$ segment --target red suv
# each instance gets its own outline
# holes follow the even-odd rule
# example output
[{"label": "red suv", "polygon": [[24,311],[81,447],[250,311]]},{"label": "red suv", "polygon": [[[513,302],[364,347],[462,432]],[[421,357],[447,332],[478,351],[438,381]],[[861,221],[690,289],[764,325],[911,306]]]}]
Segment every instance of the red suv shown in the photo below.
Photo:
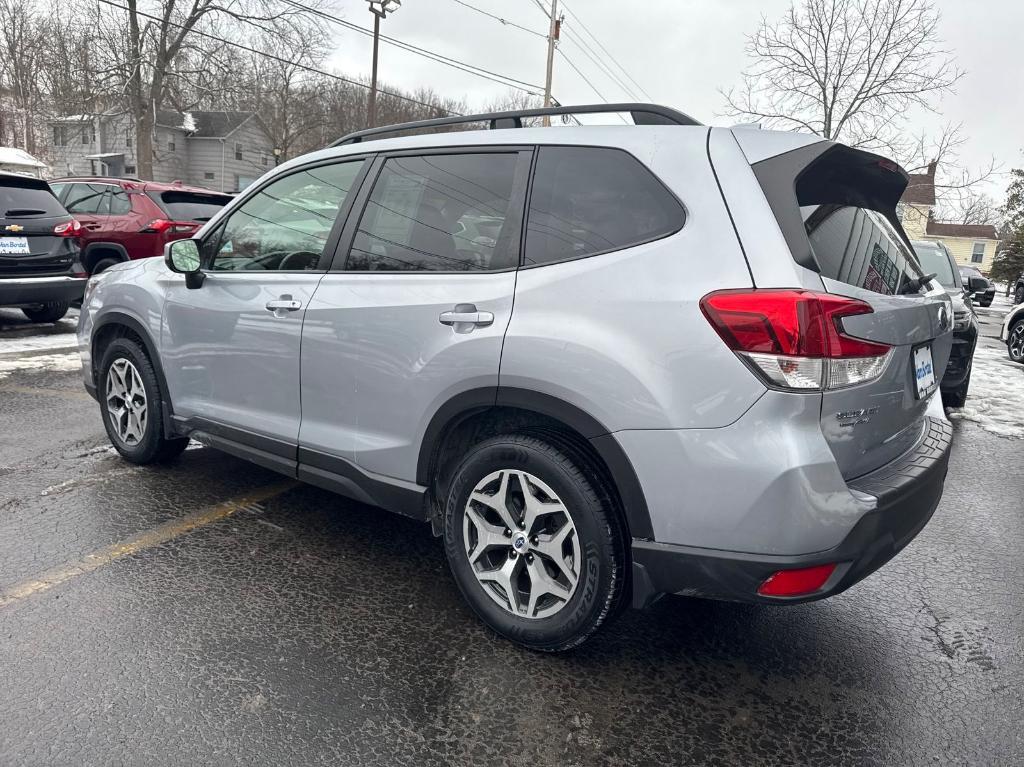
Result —
[{"label": "red suv", "polygon": [[189,237],[230,200],[232,196],[196,187],[188,187],[176,182],[171,184],[120,178],[82,177],[58,179],[50,184],[55,195],[81,225],[82,262],[90,274],[98,273],[118,262],[162,255],[164,246],[169,241]]}]

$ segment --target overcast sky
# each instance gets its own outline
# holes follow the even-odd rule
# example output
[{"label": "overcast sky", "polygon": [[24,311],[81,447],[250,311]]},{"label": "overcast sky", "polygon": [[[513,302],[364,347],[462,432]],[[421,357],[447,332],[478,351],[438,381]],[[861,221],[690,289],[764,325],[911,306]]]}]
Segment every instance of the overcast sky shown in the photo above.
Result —
[{"label": "overcast sky", "polygon": [[[756,29],[761,17],[778,18],[790,4],[785,0],[567,0],[569,8],[656,101],[679,109],[709,124],[729,124],[729,119],[717,116],[723,105],[717,88],[737,84],[745,64],[744,37]],[[962,159],[970,165],[985,164],[992,155],[1007,168],[1024,166],[1024,52],[1020,34],[1024,26],[1024,3],[1019,0],[935,0],[942,14],[941,33],[967,75],[939,106],[942,116],[916,115],[909,129],[935,128],[944,121],[962,122],[969,140]],[[450,0],[404,0],[401,8],[382,22],[382,33],[529,83],[544,83],[545,40],[492,19]],[[507,94],[507,87],[448,68],[382,43],[380,57],[380,80],[402,87],[430,86],[442,94],[465,95],[472,109]],[[570,13],[565,21],[562,50],[604,96],[600,98],[560,55],[555,60],[553,94],[564,104],[629,100],[629,96],[582,53],[571,37],[585,33]],[[535,0],[464,0],[469,4],[540,33],[546,32],[546,19]],[[342,72],[369,74],[371,52],[369,39],[336,27],[338,49],[330,64]],[[368,27],[373,26],[366,0],[335,0],[335,8],[346,20]],[[1002,178],[990,190],[1001,201],[1006,182]]]}]

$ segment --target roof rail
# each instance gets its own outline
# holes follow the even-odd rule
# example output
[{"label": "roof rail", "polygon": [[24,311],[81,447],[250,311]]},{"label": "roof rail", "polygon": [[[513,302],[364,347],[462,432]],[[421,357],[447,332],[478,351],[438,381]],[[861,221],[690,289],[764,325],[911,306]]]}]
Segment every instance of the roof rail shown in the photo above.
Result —
[{"label": "roof rail", "polygon": [[350,133],[331,143],[331,147],[359,143],[372,136],[412,130],[478,122],[488,122],[490,129],[523,128],[522,118],[582,114],[605,114],[629,112],[635,125],[669,125],[694,126],[702,124],[688,115],[668,107],[645,103],[613,103],[552,107],[496,112],[423,120],[376,127]]}]

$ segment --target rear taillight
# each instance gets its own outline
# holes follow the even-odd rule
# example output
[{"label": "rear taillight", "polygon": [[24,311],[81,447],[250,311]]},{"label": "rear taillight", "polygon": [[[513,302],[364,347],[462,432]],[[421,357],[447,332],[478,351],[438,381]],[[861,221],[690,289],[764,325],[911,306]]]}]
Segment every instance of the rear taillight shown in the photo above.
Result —
[{"label": "rear taillight", "polygon": [[156,219],[149,222],[141,231],[147,233],[161,233],[170,232],[177,233],[190,232],[198,228],[199,224],[195,222],[166,220],[167,219]]},{"label": "rear taillight", "polygon": [[81,235],[82,227],[80,222],[74,219],[72,220],[55,226],[53,230],[54,234],[61,237],[76,237]]},{"label": "rear taillight", "polygon": [[807,390],[837,389],[874,380],[882,374],[892,353],[892,347],[886,344],[863,340],[844,334],[841,322],[843,317],[872,313],[872,308],[863,301],[836,295],[800,290],[754,290],[719,290],[700,300],[703,313],[728,346],[747,361],[771,385],[784,389]]}]

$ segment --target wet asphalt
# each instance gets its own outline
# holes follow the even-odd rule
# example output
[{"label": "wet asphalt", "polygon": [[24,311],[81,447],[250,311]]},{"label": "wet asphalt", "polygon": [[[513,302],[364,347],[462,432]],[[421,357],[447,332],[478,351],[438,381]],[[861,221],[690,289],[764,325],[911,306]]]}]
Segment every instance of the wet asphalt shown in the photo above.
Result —
[{"label": "wet asphalt", "polygon": [[647,611],[629,611],[587,644],[566,656],[543,656],[520,649],[490,634],[463,604],[449,575],[441,546],[425,527],[307,486],[282,489],[278,476],[207,448],[191,449],[170,467],[138,469],[109,450],[97,410],[75,373],[27,369],[0,379],[0,594],[16,595],[0,602],[0,765],[352,764],[357,765],[498,764],[525,765],[760,764],[1019,764],[1024,762],[1024,445],[958,421],[945,496],[931,523],[896,560],[849,591],[825,602],[777,609],[667,597]]}]

